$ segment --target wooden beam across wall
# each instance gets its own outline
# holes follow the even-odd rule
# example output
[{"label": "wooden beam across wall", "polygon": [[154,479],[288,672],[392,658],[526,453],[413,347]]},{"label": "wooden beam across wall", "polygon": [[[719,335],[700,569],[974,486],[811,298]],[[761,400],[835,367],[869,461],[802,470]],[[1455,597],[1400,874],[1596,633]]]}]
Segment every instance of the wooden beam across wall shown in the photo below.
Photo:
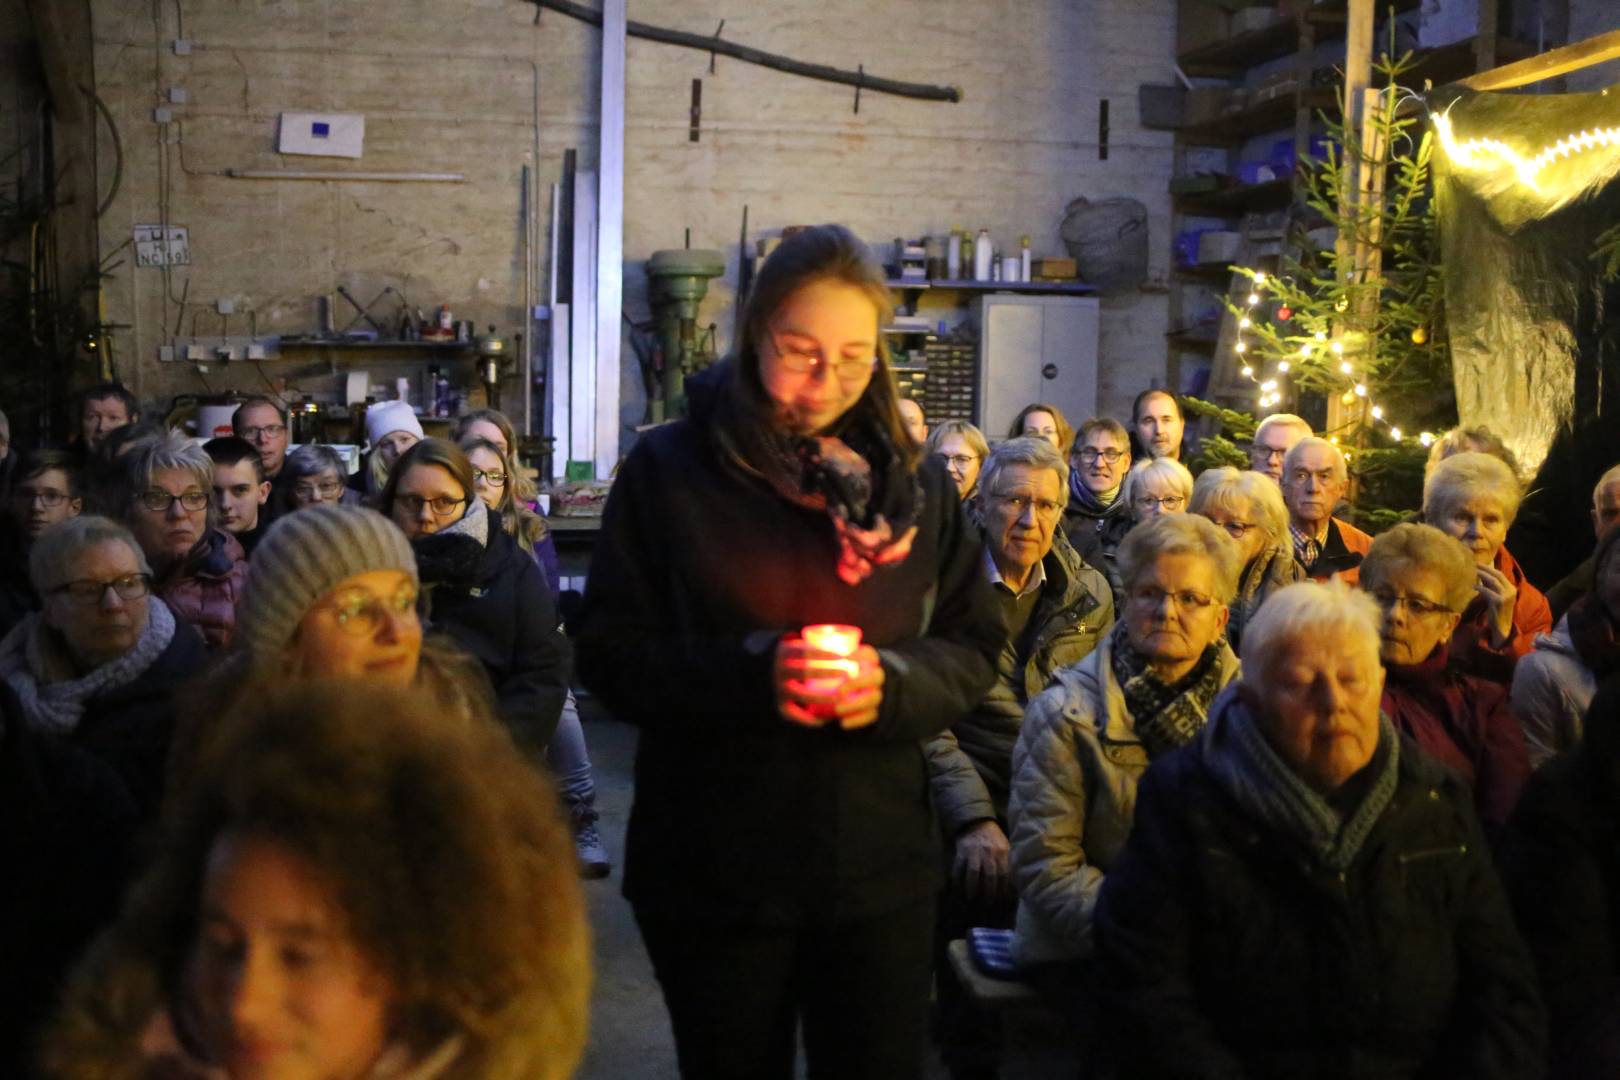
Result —
[{"label": "wooden beam across wall", "polygon": [[1459,80],[1460,85],[1479,91],[1505,90],[1532,84],[1614,60],[1620,60],[1620,30],[1614,30],[1576,43],[1558,48]]}]

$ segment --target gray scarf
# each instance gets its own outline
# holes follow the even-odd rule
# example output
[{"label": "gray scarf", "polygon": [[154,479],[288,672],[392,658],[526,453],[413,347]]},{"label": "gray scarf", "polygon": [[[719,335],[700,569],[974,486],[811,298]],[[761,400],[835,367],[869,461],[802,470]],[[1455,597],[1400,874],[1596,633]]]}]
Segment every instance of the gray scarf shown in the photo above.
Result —
[{"label": "gray scarf", "polygon": [[482,498],[475,494],[462,518],[436,535],[464,535],[476,540],[480,547],[487,547],[489,536],[489,512]]},{"label": "gray scarf", "polygon": [[87,702],[105,693],[132,683],[146,672],[171,643],[178,624],[166,604],[154,594],[149,598],[147,627],[131,650],[83,675],[74,677],[55,634],[38,613],[29,615],[0,642],[0,675],[18,696],[26,722],[34,728],[60,734],[73,733],[83,716]]},{"label": "gray scarf", "polygon": [[1344,816],[1277,756],[1238,694],[1240,683],[1234,682],[1225,690],[1212,709],[1201,744],[1203,759],[1215,780],[1252,818],[1296,838],[1329,869],[1343,872],[1353,863],[1366,839],[1392,797],[1397,783],[1399,741],[1389,720],[1380,714],[1379,745],[1370,764],[1378,771],[1357,809]]}]

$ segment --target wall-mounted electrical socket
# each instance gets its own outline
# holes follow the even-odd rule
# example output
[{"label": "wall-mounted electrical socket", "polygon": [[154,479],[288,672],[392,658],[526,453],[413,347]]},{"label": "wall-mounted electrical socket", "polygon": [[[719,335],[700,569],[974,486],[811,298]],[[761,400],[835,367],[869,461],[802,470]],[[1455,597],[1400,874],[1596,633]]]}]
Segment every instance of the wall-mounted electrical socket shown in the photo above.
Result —
[{"label": "wall-mounted electrical socket", "polygon": [[183,87],[173,86],[168,89],[168,99],[171,104],[185,104],[188,100],[188,95],[187,90]]},{"label": "wall-mounted electrical socket", "polygon": [[163,107],[158,107],[153,110],[153,119],[155,123],[164,124],[171,122],[172,118],[172,112],[169,108]]},{"label": "wall-mounted electrical socket", "polygon": [[224,363],[241,360],[260,361],[279,359],[279,338],[273,335],[250,336],[233,334],[225,336],[176,337],[159,347],[159,360],[166,362],[181,360],[193,362]]},{"label": "wall-mounted electrical socket", "polygon": [[216,300],[216,309],[219,314],[224,315],[234,314],[235,308],[234,299],[222,297]]},{"label": "wall-mounted electrical socket", "polygon": [[190,55],[193,47],[191,41],[184,39],[174,39],[172,42],[173,54],[183,56]]}]

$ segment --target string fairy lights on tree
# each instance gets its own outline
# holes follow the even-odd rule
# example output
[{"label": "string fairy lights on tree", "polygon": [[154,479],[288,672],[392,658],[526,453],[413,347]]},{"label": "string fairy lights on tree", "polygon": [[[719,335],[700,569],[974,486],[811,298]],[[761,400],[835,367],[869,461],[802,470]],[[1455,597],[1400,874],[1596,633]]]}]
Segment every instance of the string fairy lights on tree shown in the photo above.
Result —
[{"label": "string fairy lights on tree", "polygon": [[[1250,437],[1259,418],[1278,409],[1317,414],[1328,398],[1338,398],[1340,422],[1322,433],[1347,451],[1358,477],[1357,516],[1374,527],[1390,524],[1420,502],[1422,462],[1435,435],[1457,422],[1443,305],[1439,243],[1429,167],[1436,142],[1420,112],[1402,111],[1400,77],[1414,64],[1410,53],[1393,60],[1381,55],[1374,67],[1384,84],[1363,134],[1329,118],[1325,153],[1302,164],[1297,187],[1311,219],[1296,222],[1275,270],[1234,266],[1250,287],[1225,301],[1236,328],[1231,349],[1241,376],[1256,389],[1251,412],[1223,409],[1213,403],[1188,401],[1189,411],[1219,419],[1223,431],[1209,443],[1203,464],[1230,463],[1242,456],[1234,440]],[[1349,203],[1343,197],[1357,167],[1384,169],[1382,191]],[[1351,266],[1357,244],[1377,247],[1383,256],[1377,273],[1359,276]],[[1339,243],[1324,248],[1310,238],[1311,227],[1332,229]]]}]

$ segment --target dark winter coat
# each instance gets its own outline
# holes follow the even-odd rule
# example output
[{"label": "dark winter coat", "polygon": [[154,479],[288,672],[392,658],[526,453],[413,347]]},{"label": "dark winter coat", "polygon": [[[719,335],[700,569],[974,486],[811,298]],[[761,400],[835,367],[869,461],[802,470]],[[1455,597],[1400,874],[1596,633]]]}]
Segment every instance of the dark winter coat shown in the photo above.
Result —
[{"label": "dark winter coat", "polygon": [[151,667],[133,681],[89,700],[69,742],[107,762],[125,783],[143,822],[155,820],[164,792],[167,765],[176,717],[175,692],[181,685],[205,670],[210,659],[204,640],[195,629],[178,620],[171,641]]},{"label": "dark winter coat", "polygon": [[134,803],[116,773],[105,762],[59,738],[27,729],[7,688],[0,688],[0,847],[0,973],[0,1077],[24,1077],[33,1044],[54,1009],[66,975],[92,937],[116,915],[126,877],[133,864]]},{"label": "dark winter coat", "polygon": [[1128,505],[1121,496],[1100,512],[1083,504],[1079,498],[1072,495],[1064,511],[1062,529],[1071,545],[1087,564],[1102,573],[1110,584],[1116,609],[1123,605],[1122,584],[1116,558],[1118,547],[1134,524]]},{"label": "dark winter coat", "polygon": [[1444,643],[1425,662],[1413,665],[1387,665],[1382,709],[1400,731],[1412,738],[1431,757],[1454,771],[1472,790],[1477,814],[1491,832],[1505,824],[1531,771],[1524,733],[1509,704],[1507,691],[1501,685],[1456,671]]},{"label": "dark winter coat", "polygon": [[[641,727],[623,891],[638,908],[663,915],[788,928],[890,912],[930,897],[940,884],[939,842],[931,810],[922,742],[964,715],[991,685],[1002,634],[976,541],[952,482],[936,461],[921,467],[922,504],[910,556],[850,587],[835,575],[837,546],[831,521],[722,464],[712,441],[713,400],[727,364],[688,382],[693,416],[644,434],[621,468],[608,501],[576,630],[580,678],[618,717]],[[885,678],[879,720],[857,731],[797,727],[777,713],[772,675],[775,645],[784,633],[824,621],[856,625],[881,657]]]},{"label": "dark winter coat", "polygon": [[542,572],[532,556],[500,528],[498,515],[490,510],[486,545],[460,533],[428,535],[413,541],[423,589],[423,613],[430,629],[444,634],[483,664],[496,693],[498,713],[520,746],[532,754],[542,751],[555,732],[569,685],[569,648],[558,628],[556,610]]},{"label": "dark winter coat", "polygon": [[1585,741],[1538,771],[1527,784],[1503,841],[1499,858],[1520,926],[1534,956],[1548,1010],[1553,1077],[1608,1080],[1620,1075],[1620,684],[1610,684],[1594,698]]},{"label": "dark winter coat", "polygon": [[[1069,545],[1056,544],[1042,562],[1046,580],[1021,640],[1027,643],[1017,685],[1010,685],[1001,677],[967,715],[926,744],[934,803],[947,841],[971,825],[990,819],[1006,825],[1013,750],[1018,740],[1028,702],[1049,686],[1057,669],[1078,663],[1093,651],[1114,623],[1114,605],[1107,581],[1100,572],[1085,563]],[[1002,661],[1005,668],[1017,668],[1019,641],[1009,641],[1002,648],[1013,652]]]},{"label": "dark winter coat", "polygon": [[1217,780],[1202,749],[1220,726],[1214,719],[1197,741],[1157,761],[1141,783],[1131,839],[1106,879],[1098,909],[1100,1030],[1110,1033],[1121,1077],[1371,1078],[1416,1077],[1525,1080],[1543,1075],[1544,1019],[1529,955],[1518,933],[1462,783],[1402,739],[1395,791],[1344,874],[1331,872],[1294,839],[1245,813]]},{"label": "dark winter coat", "polygon": [[248,566],[242,547],[235,538],[222,530],[212,529],[184,562],[153,585],[153,592],[166,602],[178,618],[193,625],[201,632],[211,650],[220,651],[228,647],[234,633],[236,610],[245,586]]}]

